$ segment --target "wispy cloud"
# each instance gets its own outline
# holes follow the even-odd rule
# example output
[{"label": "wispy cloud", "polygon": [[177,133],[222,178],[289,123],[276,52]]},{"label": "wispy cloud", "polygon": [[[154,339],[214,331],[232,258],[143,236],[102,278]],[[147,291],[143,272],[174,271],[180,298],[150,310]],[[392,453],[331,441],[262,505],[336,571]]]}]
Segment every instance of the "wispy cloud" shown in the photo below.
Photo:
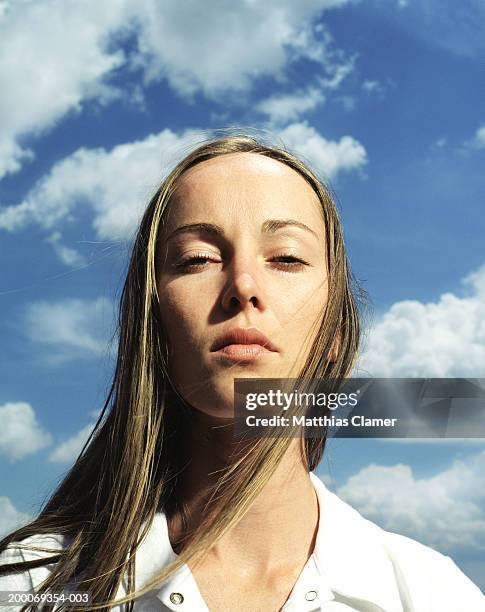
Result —
[{"label": "wispy cloud", "polygon": [[385,84],[378,80],[367,79],[362,82],[361,88],[364,93],[369,96],[376,96],[380,98],[383,98],[387,88],[389,87],[389,81]]},{"label": "wispy cloud", "polygon": [[0,405],[0,421],[3,425],[0,429],[0,453],[12,462],[17,461],[46,447],[52,443],[52,438],[51,434],[44,430],[42,426],[38,421],[34,410],[30,404],[26,402],[8,402]]},{"label": "wispy cloud", "polygon": [[[314,84],[303,88],[276,93],[258,102],[255,107],[257,111],[267,116],[271,124],[280,125],[297,120],[325,103],[327,94],[331,94],[340,88],[344,80],[354,71],[356,57],[345,58],[339,53],[326,52],[324,66],[327,77],[318,76]],[[327,43],[330,48],[330,38]]]},{"label": "wispy cloud", "polygon": [[95,424],[93,421],[83,428],[76,434],[62,442],[60,442],[56,449],[50,454],[49,459],[50,462],[59,463],[66,463],[64,464],[72,463],[77,458],[89,436],[93,430]]},{"label": "wispy cloud", "polygon": [[[320,78],[319,81],[320,86],[325,90],[337,90],[345,79],[354,71],[356,59],[356,56],[345,58],[341,57],[338,59],[334,59],[334,63],[330,63],[327,67],[328,76]],[[342,54],[336,53],[337,57]]]},{"label": "wispy cloud", "polygon": [[282,94],[276,94],[261,101],[257,104],[256,109],[261,113],[266,115],[271,123],[285,123],[296,119],[323,104],[325,100],[325,96],[321,90],[315,87],[310,87],[305,90],[299,90],[292,93]]},{"label": "wispy cloud", "polygon": [[42,356],[43,361],[53,365],[74,359],[106,355],[108,351],[109,334],[112,329],[114,320],[113,306],[107,298],[101,297],[93,300],[85,299],[64,299],[56,302],[44,301],[34,302],[27,307],[20,329],[30,340],[47,348],[46,354]]},{"label": "wispy cloud", "polygon": [[33,517],[25,513],[18,511],[8,497],[2,496],[0,499],[0,538],[3,537],[13,530],[30,521]]},{"label": "wispy cloud", "polygon": [[477,130],[472,141],[473,146],[478,149],[484,149],[485,147],[485,125],[481,125]]},{"label": "wispy cloud", "polygon": [[50,243],[53,247],[55,252],[61,261],[68,266],[81,266],[86,265],[86,259],[74,249],[62,243],[62,235],[59,231],[55,231],[45,239],[47,243]]}]

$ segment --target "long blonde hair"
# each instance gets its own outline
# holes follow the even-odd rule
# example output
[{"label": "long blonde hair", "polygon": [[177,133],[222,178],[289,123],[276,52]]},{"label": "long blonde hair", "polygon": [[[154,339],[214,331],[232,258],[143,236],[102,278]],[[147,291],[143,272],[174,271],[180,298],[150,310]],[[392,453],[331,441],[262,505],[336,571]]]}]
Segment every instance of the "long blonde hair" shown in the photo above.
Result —
[{"label": "long blonde hair", "polygon": [[[245,134],[233,134],[204,143],[184,158],[165,179],[149,203],[137,232],[121,297],[118,323],[119,345],[114,377],[102,411],[91,435],[73,466],[34,520],[6,536],[0,543],[0,551],[33,535],[54,533],[66,536],[70,543],[62,551],[39,547],[34,549],[51,554],[38,561],[29,561],[17,564],[14,571],[19,572],[42,565],[56,564],[37,592],[61,592],[70,581],[78,579],[77,588],[91,593],[93,603],[89,608],[107,610],[113,605],[126,602],[128,611],[132,609],[134,599],[158,585],[185,562],[197,562],[212,545],[241,518],[272,475],[291,442],[289,438],[259,438],[221,474],[210,499],[211,511],[190,538],[176,560],[135,593],[134,586],[136,549],[146,534],[157,511],[172,512],[177,507],[176,480],[182,461],[176,440],[181,430],[181,416],[173,409],[175,397],[168,373],[167,341],[159,314],[159,298],[156,287],[156,252],[160,226],[173,200],[172,196],[180,178],[188,169],[208,159],[227,154],[249,152],[266,156],[284,163],[300,174],[314,190],[321,205],[326,234],[325,248],[329,278],[327,306],[322,304],[321,323],[301,373],[300,378],[341,378],[349,375],[356,360],[360,336],[359,301],[363,293],[350,272],[338,211],[329,190],[303,162],[283,148],[271,146]],[[304,456],[309,470],[315,470],[323,454],[326,438],[309,438],[302,441]],[[127,578],[127,597],[114,600],[124,574]],[[14,568],[0,565],[0,573],[10,573]],[[328,356],[335,345],[339,348],[333,361]],[[22,610],[37,610],[36,604],[30,604]]]}]

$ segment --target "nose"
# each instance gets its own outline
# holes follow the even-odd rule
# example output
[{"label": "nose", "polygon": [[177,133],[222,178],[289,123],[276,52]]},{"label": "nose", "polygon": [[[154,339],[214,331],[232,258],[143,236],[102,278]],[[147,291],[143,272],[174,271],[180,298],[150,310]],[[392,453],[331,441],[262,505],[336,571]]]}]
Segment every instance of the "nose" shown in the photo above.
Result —
[{"label": "nose", "polygon": [[239,271],[234,273],[229,283],[224,292],[222,300],[222,306],[225,311],[229,312],[239,309],[244,310],[249,309],[251,310],[255,308],[263,311],[266,307],[265,299],[253,274],[246,271]]}]

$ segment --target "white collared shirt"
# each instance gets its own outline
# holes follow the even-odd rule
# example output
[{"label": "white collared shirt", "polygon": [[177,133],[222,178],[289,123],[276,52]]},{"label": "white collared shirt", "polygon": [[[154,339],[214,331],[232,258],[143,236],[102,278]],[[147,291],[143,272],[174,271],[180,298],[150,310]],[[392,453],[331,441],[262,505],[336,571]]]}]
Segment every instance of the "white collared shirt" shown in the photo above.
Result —
[{"label": "white collared shirt", "polygon": [[[320,508],[320,519],[314,549],[281,612],[341,612],[355,610],[366,612],[485,612],[485,596],[458,568],[450,558],[409,538],[384,530],[361,516],[358,512],[327,489],[324,484],[315,474],[311,473]],[[184,565],[160,586],[135,601],[134,609],[138,612],[208,612],[209,608],[204,601],[189,567]],[[157,513],[147,534],[136,554],[136,588],[140,587],[163,567],[176,558],[169,539],[166,517],[163,513]],[[49,567],[40,567],[21,574],[0,577],[0,591],[11,590],[33,591],[50,573]],[[13,546],[0,554],[0,564],[42,557],[41,553],[22,551]],[[34,536],[23,541],[40,543],[40,538],[49,545],[63,546],[63,536]],[[126,594],[124,581],[117,594],[118,599]],[[112,610],[121,612],[122,606],[114,606]],[[214,584],[214,588],[224,588],[224,584]],[[18,608],[4,608],[10,611]]]}]

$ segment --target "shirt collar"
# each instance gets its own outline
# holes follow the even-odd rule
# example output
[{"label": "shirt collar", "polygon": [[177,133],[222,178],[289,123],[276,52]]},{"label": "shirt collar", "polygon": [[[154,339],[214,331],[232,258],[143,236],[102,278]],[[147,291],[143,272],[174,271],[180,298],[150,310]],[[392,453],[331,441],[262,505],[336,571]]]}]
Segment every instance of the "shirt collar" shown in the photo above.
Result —
[{"label": "shirt collar", "polygon": [[347,598],[368,602],[385,611],[402,611],[402,606],[393,566],[379,535],[380,528],[366,519],[357,511],[327,489],[324,483],[314,473],[310,473],[318,498],[320,510],[320,517],[314,551],[315,562],[324,580],[333,592]]},{"label": "shirt collar", "polygon": [[[165,567],[176,559],[177,555],[173,550],[170,542],[166,517],[164,513],[157,512],[154,517],[147,534],[137,550],[136,557],[135,588],[139,589]],[[194,578],[188,566],[184,564],[166,580],[153,593],[167,608],[182,612],[205,611],[209,612],[207,606],[203,600]]]},{"label": "shirt collar", "polygon": [[[320,596],[327,600],[333,599],[335,594],[345,598],[370,603],[382,611],[402,611],[401,601],[396,583],[393,567],[379,536],[379,527],[367,520],[354,509],[327,489],[321,479],[313,473],[309,473],[319,502],[319,522],[314,551],[297,582],[285,610],[293,610],[292,601],[302,601],[299,591],[308,589],[317,579]],[[166,518],[163,513],[156,513],[151,526],[136,555],[136,589],[140,587],[164,567],[177,558],[170,543]],[[188,566],[184,565],[167,579],[156,592],[156,596],[170,609],[187,612],[208,610],[201,596],[194,578]],[[182,594],[183,601],[172,601],[177,594]]]}]

